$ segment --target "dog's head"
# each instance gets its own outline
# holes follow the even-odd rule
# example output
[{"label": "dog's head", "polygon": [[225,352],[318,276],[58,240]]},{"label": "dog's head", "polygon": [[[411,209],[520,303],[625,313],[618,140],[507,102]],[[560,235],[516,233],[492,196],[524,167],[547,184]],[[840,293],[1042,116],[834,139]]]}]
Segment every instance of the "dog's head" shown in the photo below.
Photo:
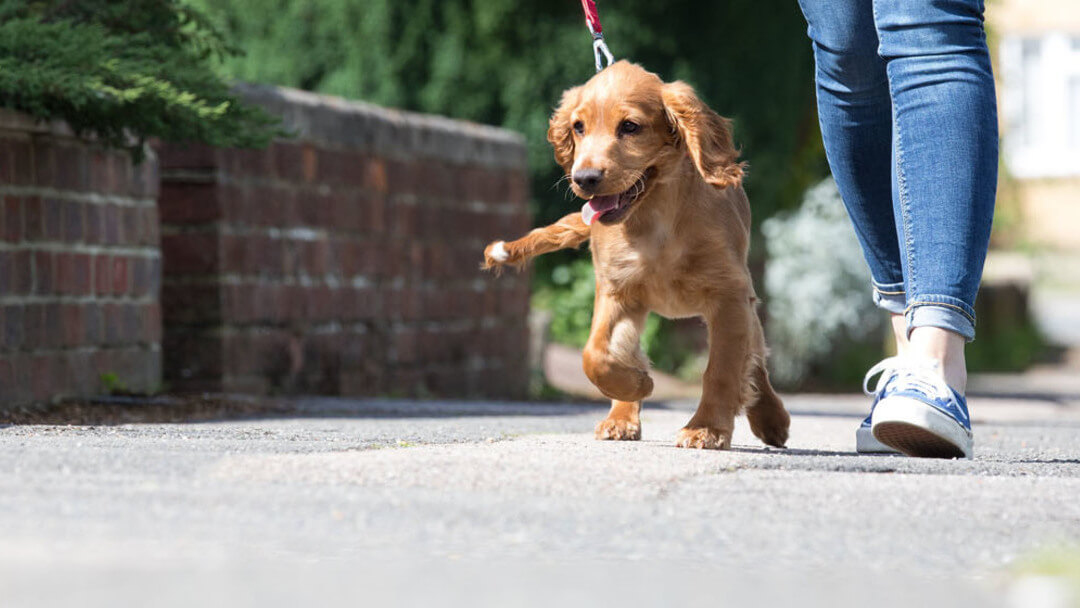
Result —
[{"label": "dog's head", "polygon": [[658,176],[668,175],[687,153],[704,180],[719,189],[741,184],[743,168],[732,140],[730,121],[713,112],[696,95],[690,86],[682,82],[665,83],[656,75],[625,61],[619,61],[599,73],[583,85],[567,90],[550,120],[547,136],[554,148],[555,158],[571,179],[571,187],[577,196],[590,201],[582,208],[586,223],[595,219],[607,225],[624,221],[649,195]]}]

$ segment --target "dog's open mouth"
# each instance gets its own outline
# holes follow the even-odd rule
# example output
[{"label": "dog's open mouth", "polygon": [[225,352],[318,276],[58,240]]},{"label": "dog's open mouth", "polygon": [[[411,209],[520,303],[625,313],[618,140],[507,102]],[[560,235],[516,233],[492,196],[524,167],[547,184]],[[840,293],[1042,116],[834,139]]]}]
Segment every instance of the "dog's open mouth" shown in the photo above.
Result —
[{"label": "dog's open mouth", "polygon": [[587,225],[591,225],[596,219],[605,224],[614,223],[622,219],[631,207],[647,189],[648,183],[656,171],[654,167],[649,167],[631,187],[621,193],[599,196],[595,196],[584,204],[581,211],[583,221]]}]

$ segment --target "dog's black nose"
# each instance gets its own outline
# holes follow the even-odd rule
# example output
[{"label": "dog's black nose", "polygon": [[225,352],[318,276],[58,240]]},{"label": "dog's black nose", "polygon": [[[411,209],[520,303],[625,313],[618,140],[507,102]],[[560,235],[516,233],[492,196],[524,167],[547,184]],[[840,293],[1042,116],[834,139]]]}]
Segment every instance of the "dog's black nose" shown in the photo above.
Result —
[{"label": "dog's black nose", "polygon": [[604,170],[600,169],[582,169],[572,172],[572,179],[577,186],[583,190],[590,191],[598,187],[603,177]]}]

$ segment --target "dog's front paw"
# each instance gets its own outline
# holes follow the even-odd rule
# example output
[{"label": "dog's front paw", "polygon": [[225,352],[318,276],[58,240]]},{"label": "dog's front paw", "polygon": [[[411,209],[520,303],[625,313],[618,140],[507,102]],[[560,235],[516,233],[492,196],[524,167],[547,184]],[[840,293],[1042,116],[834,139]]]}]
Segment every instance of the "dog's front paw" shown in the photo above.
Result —
[{"label": "dog's front paw", "polygon": [[481,268],[486,269],[499,268],[510,261],[510,253],[504,241],[497,241],[488,245],[484,251],[484,262]]},{"label": "dog's front paw", "polygon": [[632,441],[641,439],[641,423],[621,418],[606,418],[598,423],[595,428],[595,438],[599,440]]},{"label": "dog's front paw", "polygon": [[692,428],[684,427],[679,432],[676,442],[676,447],[699,449],[716,449],[725,450],[730,448],[732,431],[715,428],[705,427]]}]

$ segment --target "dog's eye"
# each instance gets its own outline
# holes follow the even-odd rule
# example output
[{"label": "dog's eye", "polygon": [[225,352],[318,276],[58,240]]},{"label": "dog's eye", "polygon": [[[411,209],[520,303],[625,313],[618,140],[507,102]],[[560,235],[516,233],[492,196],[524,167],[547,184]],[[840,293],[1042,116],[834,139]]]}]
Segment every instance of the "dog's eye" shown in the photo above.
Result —
[{"label": "dog's eye", "polygon": [[629,120],[625,120],[620,123],[618,131],[619,131],[619,134],[633,134],[639,131],[641,125]]},{"label": "dog's eye", "polygon": [[584,123],[580,120],[574,122],[572,126],[574,132],[580,135],[584,133]]}]

